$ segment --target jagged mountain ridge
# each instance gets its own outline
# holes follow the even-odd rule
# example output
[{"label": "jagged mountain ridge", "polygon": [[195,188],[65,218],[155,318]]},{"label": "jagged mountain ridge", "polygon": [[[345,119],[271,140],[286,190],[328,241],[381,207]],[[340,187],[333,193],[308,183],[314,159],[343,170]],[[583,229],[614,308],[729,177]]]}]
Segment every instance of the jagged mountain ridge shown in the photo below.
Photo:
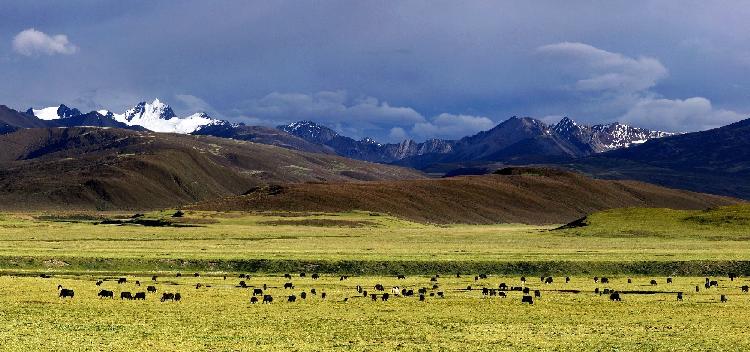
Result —
[{"label": "jagged mountain ridge", "polygon": [[[328,127],[309,121],[300,121],[277,127],[278,133],[265,129],[215,119],[202,112],[179,118],[171,107],[158,99],[149,103],[141,102],[119,115],[106,110],[81,115],[79,110],[62,105],[43,109],[29,109],[26,114],[32,114],[48,122],[45,126],[88,126],[113,127],[185,134],[208,135],[251,141],[305,151],[333,154],[360,160],[383,163],[394,163],[423,169],[432,165],[490,161],[520,163],[552,161],[567,158],[576,158],[641,143],[649,139],[664,137],[672,133],[642,129],[618,123],[590,126],[578,124],[566,117],[553,126],[529,117],[509,119],[489,130],[457,140],[432,139],[420,142],[408,139],[398,143],[379,143],[369,138],[358,140],[345,136]],[[91,115],[84,119],[78,117],[83,115]]]},{"label": "jagged mountain ridge", "polygon": [[410,157],[430,153],[449,153],[452,149],[453,141],[434,139],[419,143],[412,140],[405,140],[400,143],[381,144],[369,138],[358,140],[341,135],[332,129],[318,124],[312,121],[300,121],[276,127],[281,130],[310,142],[324,145],[331,148],[338,155],[361,160],[388,163]]},{"label": "jagged mountain ridge", "polygon": [[311,121],[301,121],[279,126],[277,128],[312,143],[328,146],[339,155],[357,159],[378,162],[394,163],[424,169],[434,164],[485,161],[518,162],[537,162],[569,158],[576,158],[638,144],[650,139],[672,135],[672,133],[642,129],[615,122],[616,123],[589,126],[577,124],[567,116],[555,125],[549,125],[539,120],[528,117],[521,118],[513,117],[489,130],[457,140],[431,139],[421,143],[411,140],[406,140],[400,143],[381,144],[367,138],[358,141],[340,134],[334,130]]}]

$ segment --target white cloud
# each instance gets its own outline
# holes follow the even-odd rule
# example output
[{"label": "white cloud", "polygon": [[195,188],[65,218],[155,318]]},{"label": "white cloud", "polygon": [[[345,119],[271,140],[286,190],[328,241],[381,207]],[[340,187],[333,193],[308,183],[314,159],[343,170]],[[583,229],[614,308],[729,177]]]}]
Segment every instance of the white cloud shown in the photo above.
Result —
[{"label": "white cloud", "polygon": [[350,99],[345,91],[323,91],[313,94],[291,93],[283,93],[275,92],[256,100],[251,101],[247,112],[252,115],[257,115],[264,118],[276,118],[282,120],[293,121],[309,119],[325,123],[367,123],[376,125],[405,126],[424,121],[424,117],[412,108],[404,107],[395,107],[386,102],[382,102],[375,98],[371,97],[356,99]]},{"label": "white cloud", "polygon": [[39,55],[43,54],[48,55],[62,54],[69,55],[78,52],[78,47],[71,43],[66,35],[60,34],[50,36],[43,32],[30,28],[18,33],[14,38],[12,44],[13,50],[21,55],[30,56]]},{"label": "white cloud", "polygon": [[400,127],[392,127],[388,135],[388,140],[394,142],[399,142],[408,139],[409,137],[408,133],[402,128]]},{"label": "white cloud", "polygon": [[571,73],[578,76],[574,88],[581,91],[607,91],[638,92],[652,87],[661,79],[667,77],[668,71],[658,59],[647,57],[633,58],[604,50],[582,43],[563,42],[539,47],[536,51],[554,58],[566,59],[574,65],[569,68]]},{"label": "white cloud", "polygon": [[641,100],[622,116],[621,121],[638,125],[647,125],[653,128],[670,131],[687,131],[702,130],[719,127],[743,119],[742,115],[733,111],[714,108],[708,99],[701,97],[693,97],[684,100],[656,99],[645,98]]},{"label": "white cloud", "polygon": [[411,131],[413,135],[425,138],[436,138],[455,139],[474,134],[478,132],[490,129],[495,125],[493,121],[486,117],[466,115],[457,115],[446,113],[442,113],[428,122],[421,122],[414,125]]},{"label": "white cloud", "polygon": [[564,87],[583,94],[579,96],[584,109],[599,110],[612,113],[621,121],[633,124],[637,126],[668,131],[681,131],[686,132],[706,129],[720,126],[740,120],[744,117],[737,112],[714,108],[710,100],[703,97],[693,97],[685,99],[666,99],[652,90],[657,83],[668,76],[668,71],[658,59],[647,57],[634,58],[600,49],[587,44],[579,43],[564,42],[538,47],[537,52],[556,60],[553,64],[560,67],[576,81]]}]

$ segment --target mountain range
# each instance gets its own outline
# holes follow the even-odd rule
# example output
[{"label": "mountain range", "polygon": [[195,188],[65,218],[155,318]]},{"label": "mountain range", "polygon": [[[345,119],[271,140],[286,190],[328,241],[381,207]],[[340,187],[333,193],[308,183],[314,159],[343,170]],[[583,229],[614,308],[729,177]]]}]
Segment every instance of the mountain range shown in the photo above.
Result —
[{"label": "mountain range", "polygon": [[[598,178],[639,180],[670,187],[750,199],[750,119],[712,130],[681,134],[647,130],[618,123],[590,126],[579,124],[567,117],[552,125],[529,117],[513,117],[488,130],[456,140],[433,139],[422,142],[407,140],[400,143],[380,143],[368,138],[356,140],[311,121],[301,121],[273,128],[247,125],[214,119],[202,112],[181,118],[167,105],[157,99],[150,103],[142,102],[120,114],[102,110],[84,114],[76,109],[62,105],[55,108],[31,109],[24,113],[0,105],[0,134],[16,134],[27,128],[78,127],[83,126],[116,128],[144,132],[156,131],[218,137],[271,145],[301,152],[355,159],[414,168],[432,175],[486,174],[508,165],[550,165],[580,171]],[[151,138],[166,138],[164,133]]]},{"label": "mountain range", "polygon": [[529,117],[519,118],[513,117],[489,130],[457,140],[430,139],[423,142],[405,140],[399,143],[379,143],[369,138],[358,140],[342,135],[332,129],[311,121],[301,121],[279,126],[274,130],[268,127],[252,126],[215,119],[202,112],[179,118],[168,104],[156,99],[149,103],[142,101],[123,113],[118,114],[105,110],[83,114],[77,109],[63,105],[39,109],[29,109],[25,114],[35,116],[51,127],[92,126],[147,130],[158,132],[205,135],[244,140],[280,146],[303,151],[332,154],[360,160],[382,163],[393,163],[425,170],[436,165],[446,165],[450,168],[460,164],[490,161],[512,163],[542,162],[564,158],[575,158],[626,147],[673,134],[659,131],[652,131],[617,123],[589,126],[578,124],[567,116],[553,126]]}]

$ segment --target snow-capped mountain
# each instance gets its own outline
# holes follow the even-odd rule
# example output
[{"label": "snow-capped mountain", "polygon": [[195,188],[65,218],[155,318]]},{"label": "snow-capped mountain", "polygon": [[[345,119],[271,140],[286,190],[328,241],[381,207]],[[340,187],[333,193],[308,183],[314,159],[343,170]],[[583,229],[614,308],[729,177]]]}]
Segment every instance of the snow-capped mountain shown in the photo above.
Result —
[{"label": "snow-capped mountain", "polygon": [[122,114],[112,114],[114,119],[131,126],[141,126],[151,131],[158,132],[189,134],[204,126],[221,123],[223,121],[214,119],[202,112],[185,117],[177,117],[171,107],[158,99],[154,99],[151,103],[141,102],[136,105]]},{"label": "snow-capped mountain", "polygon": [[61,105],[39,109],[29,109],[27,112],[39,118],[40,119],[49,121],[52,120],[56,120],[81,115],[81,112],[77,109],[68,107],[62,104]]},{"label": "snow-capped mountain", "polygon": [[[108,110],[99,110],[94,112],[102,116],[110,118],[127,126],[140,127],[156,132],[190,134],[202,127],[223,123],[224,121],[214,119],[202,112],[193,114],[186,117],[178,117],[174,112],[170,106],[162,102],[158,99],[154,99],[151,103],[141,102],[137,104],[132,108],[120,114],[115,114]],[[58,107],[51,107],[40,109],[29,109],[26,114],[32,114],[40,119],[49,121],[56,120],[67,119],[84,115],[77,109],[68,107],[63,104]]]},{"label": "snow-capped mountain", "polygon": [[617,122],[606,124],[601,124],[590,126],[584,125],[580,125],[568,117],[564,117],[561,121],[556,124],[552,128],[556,133],[576,144],[588,145],[593,153],[597,153],[622,148],[626,148],[632,145],[644,143],[650,139],[660,138],[677,134],[675,133],[649,130],[631,126]]}]

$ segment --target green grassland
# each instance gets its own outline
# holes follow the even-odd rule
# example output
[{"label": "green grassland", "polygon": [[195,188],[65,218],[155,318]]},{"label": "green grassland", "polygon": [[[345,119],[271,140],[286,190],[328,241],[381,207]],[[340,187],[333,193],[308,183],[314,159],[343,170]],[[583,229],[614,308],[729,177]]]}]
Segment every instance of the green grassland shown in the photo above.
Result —
[{"label": "green grassland", "polygon": [[411,222],[383,215],[364,212],[325,214],[268,213],[264,214],[189,212],[182,218],[170,218],[171,212],[151,213],[140,219],[160,222],[171,226],[146,226],[129,224],[101,224],[105,218],[127,220],[123,214],[56,215],[44,214],[4,214],[0,219],[0,269],[6,272],[64,272],[87,271],[138,272],[192,270],[215,272],[278,272],[307,270],[346,274],[391,274],[400,273],[427,274],[437,272],[537,273],[541,274],[612,273],[704,275],[733,271],[750,273],[750,206],[734,206],[707,211],[678,211],[663,209],[620,209],[593,214],[584,221],[586,226],[560,230],[553,226],[545,227],[515,224],[438,226]]},{"label": "green grassland", "polygon": [[[99,276],[73,276],[55,276],[48,278],[0,276],[0,319],[3,323],[0,350],[15,351],[38,350],[120,350],[124,351],[237,350],[438,350],[618,350],[623,351],[674,350],[747,350],[750,346],[750,336],[745,332],[750,320],[750,295],[741,293],[739,286],[750,283],[748,279],[720,279],[720,287],[694,293],[694,285],[703,283],[702,277],[678,277],[673,284],[666,284],[663,276],[656,287],[649,285],[650,277],[634,277],[631,285],[625,277],[612,277],[607,285],[597,284],[589,277],[573,277],[569,284],[559,276],[553,284],[542,284],[538,278],[529,278],[528,286],[542,291],[532,307],[521,303],[522,292],[509,292],[507,298],[482,296],[480,287],[496,287],[501,282],[521,286],[519,278],[493,276],[475,282],[473,277],[442,276],[438,279],[439,289],[430,292],[444,291],[445,298],[429,297],[422,303],[415,297],[391,297],[386,303],[362,297],[354,290],[357,284],[371,291],[376,282],[386,285],[387,292],[395,285],[405,288],[433,287],[428,276],[409,276],[405,281],[391,277],[352,277],[342,282],[337,276],[324,275],[319,279],[293,277],[294,290],[280,288],[287,280],[279,276],[261,276],[243,280],[256,287],[269,284],[266,293],[275,296],[272,304],[250,304],[251,289],[237,288],[238,277],[159,277],[154,284],[149,277],[128,277],[129,282],[121,285],[109,279],[99,288],[93,283]],[[143,301],[96,298],[99,289],[135,292],[145,291],[145,284],[156,286],[158,291]],[[621,302],[611,302],[606,295],[593,294],[596,287],[623,290],[661,290],[660,294],[623,294]],[[181,292],[182,302],[159,302],[160,292]],[[57,298],[57,284],[76,290],[74,299]],[[289,304],[285,298],[303,291],[308,292],[308,299]],[[676,291],[685,291],[684,302],[676,301]],[[578,294],[557,292],[561,289],[583,290]],[[719,303],[720,294],[727,295],[729,302]],[[135,279],[144,283],[140,287],[133,285]],[[316,288],[318,295],[310,295],[310,288]],[[320,292],[328,293],[325,301],[320,298]],[[211,286],[195,289],[195,283]],[[474,290],[464,290],[470,284]]]},{"label": "green grassland", "polygon": [[[9,213],[0,215],[0,346],[0,350],[120,350],[124,351],[235,350],[617,350],[621,351],[666,350],[749,350],[750,338],[745,329],[750,325],[750,294],[742,293],[739,287],[750,284],[750,207],[742,205],[703,211],[677,211],[661,209],[619,209],[593,214],[563,229],[517,224],[487,225],[438,225],[414,223],[382,214],[365,212],[337,213],[247,213],[187,212],[180,218],[170,217],[175,211],[155,212],[132,220],[129,213],[71,214]],[[374,302],[356,293],[357,284],[370,291],[376,283],[407,288],[433,287],[429,276],[441,274],[432,293],[445,292],[445,298],[392,297],[388,302]],[[482,296],[481,287],[497,287],[501,281],[516,287],[522,275],[529,277],[528,286],[542,291],[534,306],[521,304],[521,292],[510,292],[506,298]],[[268,283],[274,304],[250,304],[251,290],[237,287],[240,273],[251,275],[246,284],[257,287]],[[148,284],[159,289],[144,301],[98,299],[98,290],[142,292]],[[623,291],[622,302],[611,302],[606,295],[593,294],[596,287]],[[161,292],[181,292],[182,302],[159,302]],[[57,284],[75,290],[74,299],[59,299]],[[294,303],[285,302],[286,295],[308,292],[308,299]],[[704,275],[719,281],[719,288],[703,289]],[[610,284],[594,283],[592,276],[610,275]],[[554,275],[555,283],[541,284],[539,275]],[[311,288],[328,293],[326,300],[310,295]],[[489,279],[474,281],[477,273],[489,273]],[[292,291],[281,288],[289,280],[297,286]],[[676,292],[685,292],[685,301],[676,302]],[[128,277],[128,284],[116,284],[116,277]],[[727,273],[738,273],[742,277],[730,282]],[[666,285],[665,276],[675,276],[675,283]],[[309,277],[314,271],[323,275],[318,281]],[[396,280],[396,273],[408,275],[406,280]],[[292,280],[282,278],[285,272],[294,273]],[[727,295],[729,302],[719,303],[720,295]],[[305,279],[296,275],[303,270],[309,274]],[[350,280],[339,280],[340,275],[350,275]],[[637,291],[659,291],[654,294],[641,294]],[[105,278],[101,288],[93,283]],[[154,284],[150,275],[160,276]],[[579,289],[580,293],[559,292]]]}]

